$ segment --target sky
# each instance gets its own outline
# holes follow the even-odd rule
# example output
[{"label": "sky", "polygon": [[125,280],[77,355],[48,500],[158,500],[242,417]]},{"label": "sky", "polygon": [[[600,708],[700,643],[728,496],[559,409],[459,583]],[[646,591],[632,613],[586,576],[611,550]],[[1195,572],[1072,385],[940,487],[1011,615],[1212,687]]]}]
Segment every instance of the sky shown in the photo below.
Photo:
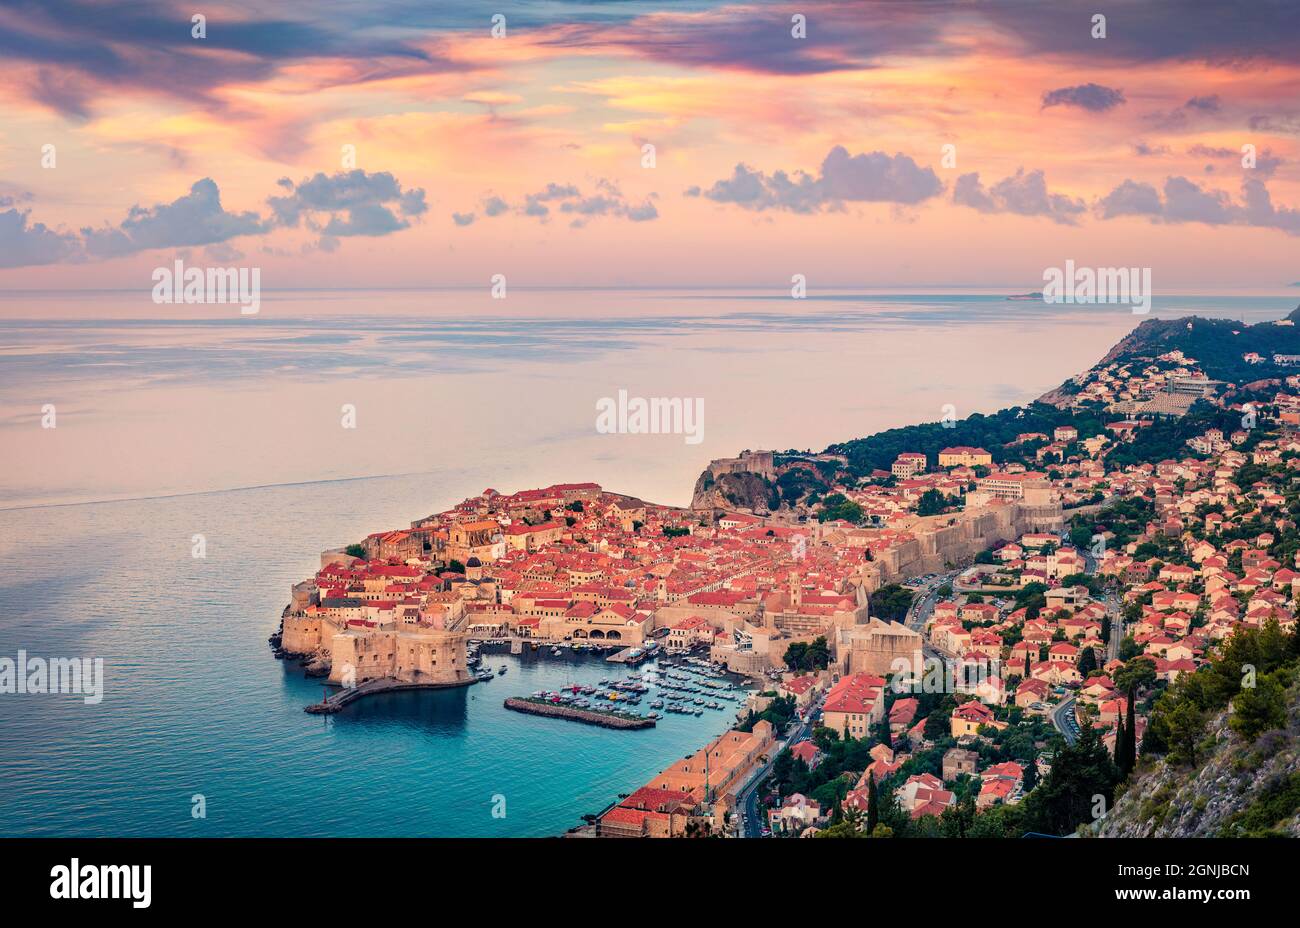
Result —
[{"label": "sky", "polygon": [[485,287],[499,273],[514,287],[787,287],[802,273],[810,287],[1040,288],[1045,267],[1151,267],[1156,291],[1300,288],[1300,11],[1292,0],[1221,4],[1190,0],[811,2],[454,2],[102,3],[85,0],[0,1],[0,289],[150,288],[152,269],[173,263],[261,268],[261,287]]}]

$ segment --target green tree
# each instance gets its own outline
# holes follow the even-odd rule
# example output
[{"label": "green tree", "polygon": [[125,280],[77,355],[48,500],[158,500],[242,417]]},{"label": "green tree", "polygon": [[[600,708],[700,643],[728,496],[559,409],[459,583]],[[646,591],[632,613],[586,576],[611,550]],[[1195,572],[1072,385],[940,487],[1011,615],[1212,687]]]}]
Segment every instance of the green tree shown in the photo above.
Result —
[{"label": "green tree", "polygon": [[1117,731],[1114,752],[1114,761],[1121,780],[1125,777],[1126,771],[1124,756],[1126,714],[1121,710],[1117,723]]},{"label": "green tree", "polygon": [[944,810],[940,817],[940,824],[941,830],[945,837],[956,838],[964,838],[969,835],[976,817],[975,798],[972,793],[968,793],[958,801]]},{"label": "green tree", "polygon": [[1126,716],[1128,720],[1128,725],[1124,733],[1124,753],[1125,767],[1124,774],[1126,775],[1136,766],[1137,754],[1137,719],[1135,703],[1135,688],[1130,688],[1128,692]]},{"label": "green tree", "polygon": [[904,621],[913,601],[914,595],[911,591],[898,584],[887,584],[870,595],[869,610],[872,615],[883,620],[899,622]]},{"label": "green tree", "polygon": [[831,825],[817,832],[815,837],[829,839],[861,839],[867,837],[859,830],[857,826],[847,819],[836,824]]},{"label": "green tree", "polygon": [[948,498],[942,493],[932,487],[924,492],[918,501],[917,514],[924,517],[942,513],[948,508],[949,504]]},{"label": "green tree", "polygon": [[1078,671],[1081,677],[1086,680],[1097,670],[1097,660],[1094,650],[1090,647],[1085,647],[1081,650],[1077,666]]},{"label": "green tree", "polygon": [[802,666],[803,659],[808,647],[808,643],[804,642],[793,642],[788,646],[786,651],[783,656],[783,661],[788,668],[794,669]]},{"label": "green tree", "polygon": [[1023,800],[1025,828],[1032,831],[1061,835],[1073,832],[1079,825],[1092,820],[1100,796],[1105,810],[1110,808],[1119,773],[1093,725],[1084,725],[1074,744],[1065,746],[1055,754],[1049,776]]},{"label": "green tree", "polygon": [[823,522],[837,520],[842,520],[857,524],[863,520],[864,512],[860,504],[850,500],[841,493],[833,493],[825,497],[822,501],[822,508],[818,514],[818,521]]},{"label": "green tree", "polygon": [[825,670],[829,663],[830,655],[827,639],[823,636],[819,636],[810,643],[805,651],[803,669],[810,670]]},{"label": "green tree", "polygon": [[1151,686],[1156,680],[1156,667],[1154,662],[1150,657],[1142,656],[1131,659],[1114,673],[1113,681],[1118,689],[1126,693],[1136,688],[1145,688]]},{"label": "green tree", "polygon": [[819,636],[810,643],[806,642],[795,642],[788,646],[783,658],[784,663],[792,670],[802,670],[809,671],[825,669],[829,665],[830,655],[828,643],[824,636]]},{"label": "green tree", "polygon": [[1284,727],[1286,723],[1286,712],[1285,689],[1273,674],[1257,678],[1257,685],[1252,688],[1243,688],[1232,701],[1232,714],[1229,726],[1244,739],[1251,741],[1265,731]]},{"label": "green tree", "polygon": [[1164,749],[1170,762],[1196,764],[1197,745],[1203,735],[1207,716],[1191,699],[1178,700],[1173,693],[1167,691],[1157,700],[1148,725],[1148,734],[1144,741],[1144,751],[1157,752]]},{"label": "green tree", "polygon": [[1136,763],[1136,722],[1134,690],[1129,688],[1126,710],[1120,716],[1115,745],[1115,761],[1120,780],[1126,780]]}]

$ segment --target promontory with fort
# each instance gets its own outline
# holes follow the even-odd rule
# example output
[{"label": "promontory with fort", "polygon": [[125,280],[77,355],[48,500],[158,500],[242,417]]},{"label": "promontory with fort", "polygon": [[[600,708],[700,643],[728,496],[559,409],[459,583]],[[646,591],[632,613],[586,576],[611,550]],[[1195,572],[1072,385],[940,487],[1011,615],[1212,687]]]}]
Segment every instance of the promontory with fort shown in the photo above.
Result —
[{"label": "promontory with fort", "polygon": [[273,645],[333,691],[308,711],[333,712],[377,690],[470,686],[494,675],[482,658],[491,649],[608,661],[612,680],[552,693],[514,694],[538,724],[605,724],[613,729],[672,723],[671,712],[692,712],[713,693],[732,693],[727,731],[643,784],[608,783],[609,806],[573,829],[574,836],[1020,836],[1024,834],[1300,835],[1296,605],[1300,582],[1300,308],[1285,319],[1254,324],[1196,318],[1144,321],[1100,362],[1032,403],[991,414],[894,429],[813,452],[748,450],[707,465],[686,508],[660,505],[585,482],[480,494],[450,508],[323,553],[317,574],[295,585]]}]

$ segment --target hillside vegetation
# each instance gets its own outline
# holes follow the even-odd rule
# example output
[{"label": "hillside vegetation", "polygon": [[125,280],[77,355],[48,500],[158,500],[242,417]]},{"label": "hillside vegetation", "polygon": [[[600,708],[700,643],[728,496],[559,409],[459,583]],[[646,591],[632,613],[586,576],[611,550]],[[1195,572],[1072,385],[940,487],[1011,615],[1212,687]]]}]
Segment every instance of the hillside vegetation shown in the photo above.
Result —
[{"label": "hillside vegetation", "polygon": [[1184,675],[1155,701],[1142,750],[1142,759],[1111,812],[1096,831],[1103,837],[1260,837],[1300,835],[1300,634],[1286,634],[1272,621],[1262,629],[1238,631],[1207,666],[1195,673]]}]

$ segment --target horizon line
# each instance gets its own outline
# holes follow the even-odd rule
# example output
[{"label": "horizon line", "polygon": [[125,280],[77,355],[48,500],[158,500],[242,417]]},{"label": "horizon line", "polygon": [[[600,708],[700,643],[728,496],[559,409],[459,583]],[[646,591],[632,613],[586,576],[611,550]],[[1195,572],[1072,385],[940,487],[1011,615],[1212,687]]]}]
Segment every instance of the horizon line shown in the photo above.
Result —
[{"label": "horizon line", "polygon": [[39,509],[65,508],[126,502],[153,501],[263,489],[271,489],[322,484],[431,475],[438,471],[417,471],[396,473],[364,475],[239,486],[135,496],[126,496],[59,502],[35,503],[13,506],[0,506],[0,513]]},{"label": "horizon line", "polygon": [[[786,293],[790,288],[783,285],[763,286],[751,284],[706,284],[546,285],[511,285],[512,290],[529,292],[584,291],[607,292],[648,291],[740,291]],[[920,294],[936,292],[981,293],[985,291],[1017,290],[1023,284],[924,284],[914,283],[883,285],[832,283],[817,286],[822,291],[908,291]],[[261,287],[263,293],[324,292],[476,292],[484,289],[482,284],[464,285],[350,286],[327,287],[307,286]],[[83,287],[49,288],[40,287],[14,288],[0,287],[0,294],[24,294],[132,293],[147,292],[149,287]],[[1230,295],[1249,291],[1276,290],[1279,296],[1288,295],[1283,291],[1300,290],[1300,282],[1272,286],[1211,288],[1207,287],[1174,288],[1157,295],[1173,296],[1206,294],[1215,295]],[[814,298],[811,292],[807,298]]]}]

